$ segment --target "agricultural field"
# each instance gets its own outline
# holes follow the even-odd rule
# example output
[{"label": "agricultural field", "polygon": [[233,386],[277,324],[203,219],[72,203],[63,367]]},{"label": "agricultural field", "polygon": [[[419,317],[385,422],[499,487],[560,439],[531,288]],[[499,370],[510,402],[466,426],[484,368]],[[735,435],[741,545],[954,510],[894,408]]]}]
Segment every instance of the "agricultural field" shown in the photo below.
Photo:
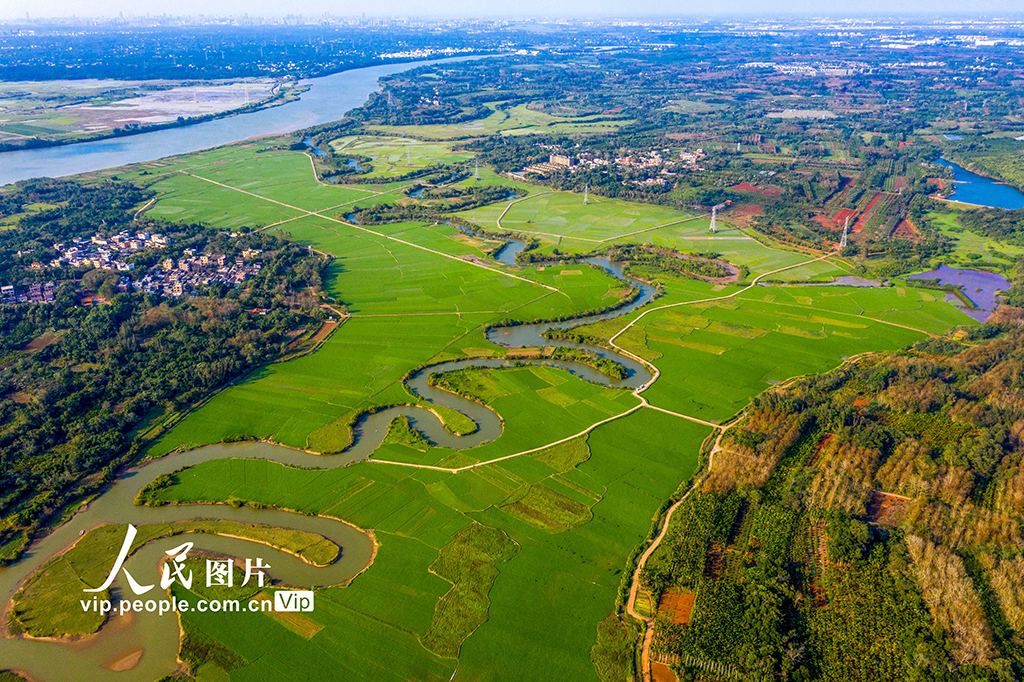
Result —
[{"label": "agricultural field", "polygon": [[[629,288],[599,268],[576,262],[505,267],[491,257],[499,240],[435,220],[401,219],[356,225],[348,216],[355,207],[416,207],[403,191],[410,183],[335,185],[318,182],[307,154],[260,141],[119,169],[118,177],[145,185],[155,196],[144,207],[148,220],[203,223],[228,231],[264,229],[284,234],[332,258],[318,293],[344,320],[314,353],[262,367],[219,391],[156,440],[146,453],[155,459],[211,443],[260,440],[299,450],[301,467],[254,459],[214,459],[171,475],[168,485],[147,494],[148,503],[252,505],[340,519],[373,534],[378,548],[371,565],[348,584],[317,589],[317,611],[297,618],[184,615],[187,650],[204,678],[277,679],[298,664],[325,680],[597,680],[598,667],[628,648],[615,622],[637,546],[650,534],[652,520],[692,479],[713,425],[728,420],[765,389],[797,376],[831,370],[848,357],[869,351],[898,349],[973,321],[926,292],[900,287],[866,289],[792,284],[805,281],[827,282],[852,270],[846,260],[769,247],[722,219],[717,235],[708,234],[708,217],[657,206],[563,192],[510,181],[486,169],[455,188],[502,185],[529,196],[467,211],[458,216],[490,232],[509,231],[539,238],[538,253],[569,255],[628,243],[689,252],[713,252],[746,269],[741,284],[725,285],[656,272],[662,295],[644,309],[575,330],[604,345],[623,328],[615,343],[657,367],[661,376],[640,394],[586,381],[561,369],[531,365],[458,371],[448,378],[450,388],[493,409],[501,418],[501,435],[474,448],[447,449],[426,441],[409,420],[392,422],[390,434],[368,459],[343,466],[329,454],[349,444],[356,415],[399,403],[425,405],[403,382],[417,368],[447,360],[510,355],[485,337],[488,325],[558,318],[617,305]],[[465,159],[441,144],[392,138],[355,137],[339,139],[340,151],[383,159],[373,172],[402,174],[402,160],[426,165]],[[770,273],[764,286],[746,286],[754,277]],[[698,594],[695,613],[707,608]]]},{"label": "agricultural field", "polygon": [[434,142],[426,142],[411,138],[368,136],[348,136],[331,142],[331,146],[336,154],[347,154],[370,158],[367,164],[373,168],[365,177],[391,177],[405,174],[432,166],[464,161],[472,158],[472,154],[455,152],[448,145]]},{"label": "agricultural field", "polygon": [[[907,288],[855,289],[840,287],[756,287],[730,298],[681,305],[667,295],[664,304],[675,306],[657,311],[659,302],[617,341],[621,346],[653,362],[664,374],[644,395],[654,404],[712,421],[723,421],[745,405],[750,396],[794,376],[819,373],[839,364],[843,358],[873,350],[899,348],[959,324],[972,324],[971,319],[948,304],[936,301],[928,292]],[[675,295],[694,300],[723,297],[740,291],[734,287],[713,291],[710,286],[689,285]],[[619,320],[582,327],[577,331],[605,340],[625,326]]]},{"label": "agricultural field", "polygon": [[[307,660],[329,679],[404,679],[414,671],[423,679],[448,679],[456,663],[431,651],[459,651],[456,679],[518,680],[554,674],[559,679],[595,679],[588,653],[596,638],[598,623],[610,613],[621,581],[621,567],[663,499],[694,471],[699,444],[709,430],[648,409],[601,427],[587,437],[561,447],[483,467],[466,477],[369,462],[322,472],[293,469],[269,462],[221,459],[189,470],[201,484],[177,483],[160,494],[167,501],[237,499],[339,517],[375,532],[380,545],[373,567],[348,587],[323,590],[313,619],[324,628],[307,641],[288,636],[294,647],[287,660]],[[515,544],[514,555],[502,562],[487,597],[483,619],[466,641],[445,641],[447,612],[442,599],[459,598],[436,563],[467,528],[494,528]],[[196,623],[243,659],[256,662],[237,672],[255,676],[286,659],[283,652],[259,656],[265,634],[258,623],[212,619]],[[339,642],[360,642],[359,656],[331,657],[333,669],[324,666],[324,648]],[[642,451],[632,446],[639,439],[650,446]],[[389,660],[387,669],[365,662]],[[519,662],[514,667],[504,664],[511,657]],[[239,481],[258,481],[241,487]]]},{"label": "agricultural field", "polygon": [[430,140],[447,140],[497,134],[512,135],[571,133],[602,133],[616,130],[631,121],[621,119],[611,120],[606,116],[599,115],[580,117],[561,117],[530,109],[525,103],[506,110],[498,110],[492,103],[488,105],[495,112],[483,119],[454,124],[413,125],[405,126],[370,126],[369,129],[390,134],[407,135]]}]

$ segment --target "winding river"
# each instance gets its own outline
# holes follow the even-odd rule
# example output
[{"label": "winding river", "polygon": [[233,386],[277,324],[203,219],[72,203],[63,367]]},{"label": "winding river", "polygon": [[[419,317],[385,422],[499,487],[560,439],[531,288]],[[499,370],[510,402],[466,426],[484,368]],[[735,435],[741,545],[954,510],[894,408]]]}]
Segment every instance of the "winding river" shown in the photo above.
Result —
[{"label": "winding river", "polygon": [[[48,536],[33,545],[17,565],[0,570],[0,596],[5,604],[21,582],[44,562],[73,544],[82,533],[99,525],[111,523],[156,524],[200,518],[228,520],[297,529],[321,534],[342,547],[340,558],[328,567],[315,567],[287,553],[241,539],[202,534],[187,537],[197,548],[240,557],[262,557],[272,567],[268,574],[287,585],[305,588],[343,583],[369,566],[375,547],[371,535],[337,520],[274,510],[236,509],[226,505],[137,507],[133,502],[139,490],[159,476],[215,459],[246,458],[272,460],[286,465],[325,469],[343,466],[365,459],[379,447],[393,418],[403,414],[433,445],[465,450],[500,437],[503,422],[489,407],[428,385],[429,374],[474,366],[503,367],[516,362],[492,357],[445,362],[420,369],[406,379],[409,389],[428,402],[460,411],[478,423],[478,431],[462,437],[449,433],[434,412],[421,407],[393,406],[358,420],[354,427],[354,444],[339,455],[323,457],[268,443],[245,443],[212,445],[150,461],[120,477],[105,493]],[[0,637],[0,667],[24,671],[37,681],[54,682],[70,679],[68,670],[73,668],[76,682],[149,682],[175,671],[179,628],[175,617],[144,613],[112,618],[97,635],[74,644]],[[624,315],[650,302],[657,293],[653,286],[626,276],[621,267],[601,257],[586,261],[641,291],[637,300],[612,311],[552,324],[530,324],[489,330],[488,339],[508,347],[564,346],[588,349],[627,366],[628,376],[616,382],[586,365],[538,358],[518,361],[562,368],[587,380],[624,388],[638,388],[651,379],[649,371],[640,363],[608,349],[544,339],[541,332],[550,327],[567,328]],[[127,560],[126,567],[137,575],[152,576],[164,549],[184,541],[177,538],[146,544]],[[128,671],[112,672],[113,664],[142,650],[138,663]],[[496,255],[508,265],[509,249],[513,255],[526,245],[515,240]],[[114,599],[127,593],[122,572],[112,589]]]}]

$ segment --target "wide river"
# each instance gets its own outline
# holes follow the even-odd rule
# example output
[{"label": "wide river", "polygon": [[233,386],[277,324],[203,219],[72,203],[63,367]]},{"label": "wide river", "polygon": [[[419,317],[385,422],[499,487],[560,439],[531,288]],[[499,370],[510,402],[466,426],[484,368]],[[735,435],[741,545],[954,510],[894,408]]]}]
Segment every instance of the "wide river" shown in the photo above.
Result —
[{"label": "wide river", "polygon": [[471,59],[481,57],[457,57],[448,59],[421,62],[393,64],[356,69],[304,81],[310,88],[299,100],[255,112],[232,116],[198,124],[154,131],[130,136],[62,146],[0,153],[0,186],[35,177],[58,177],[122,166],[215,147],[258,136],[288,133],[300,129],[341,119],[351,109],[361,106],[378,87],[378,79],[383,76],[430,64]]}]

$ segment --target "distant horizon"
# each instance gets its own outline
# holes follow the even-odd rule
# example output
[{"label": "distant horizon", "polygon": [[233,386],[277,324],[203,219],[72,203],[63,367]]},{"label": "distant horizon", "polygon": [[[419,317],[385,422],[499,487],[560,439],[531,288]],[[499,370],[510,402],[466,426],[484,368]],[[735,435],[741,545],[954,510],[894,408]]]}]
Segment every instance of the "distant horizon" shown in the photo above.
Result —
[{"label": "distant horizon", "polygon": [[99,0],[92,2],[77,0],[10,0],[0,10],[0,22],[7,24],[21,22],[170,19],[248,20],[323,19],[351,20],[363,18],[384,19],[524,21],[658,21],[736,18],[771,20],[801,19],[842,20],[874,20],[950,19],[968,21],[983,21],[997,19],[1024,19],[1024,11],[1016,0],[984,0],[967,12],[958,0],[911,0],[897,13],[880,9],[890,3],[877,0],[867,0],[857,12],[819,12],[806,0],[721,0],[713,12],[704,7],[691,10],[660,0],[643,0],[633,3],[634,12],[622,13],[620,4],[609,0],[582,1],[570,0],[553,5],[542,0],[520,0],[510,4],[521,12],[504,5],[503,12],[486,11],[493,5],[476,0],[454,0],[443,3],[420,0],[386,0],[374,4],[375,9],[351,11],[327,0],[315,0],[303,4],[304,11],[298,13],[281,0],[217,0],[213,3],[200,0],[184,0],[175,4],[175,12],[162,11],[163,2],[152,0]]}]

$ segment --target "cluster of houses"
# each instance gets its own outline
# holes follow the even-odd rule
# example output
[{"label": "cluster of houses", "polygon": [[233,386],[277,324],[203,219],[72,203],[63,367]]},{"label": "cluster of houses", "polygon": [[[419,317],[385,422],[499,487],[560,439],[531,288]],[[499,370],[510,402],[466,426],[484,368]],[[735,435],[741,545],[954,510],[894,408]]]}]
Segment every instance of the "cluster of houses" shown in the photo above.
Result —
[{"label": "cluster of houses", "polygon": [[[691,150],[681,149],[678,162],[670,157],[671,149],[635,152],[609,159],[584,151],[573,157],[562,151],[550,154],[548,161],[531,165],[514,175],[524,178],[529,174],[546,175],[552,172],[568,170],[574,172],[583,169],[593,169],[607,167],[629,170],[657,170],[660,176],[674,176],[673,168],[680,166],[690,170],[699,171],[704,169],[699,164],[706,156],[702,149]],[[663,178],[649,178],[645,180],[633,180],[625,182],[636,184],[666,184]]]},{"label": "cluster of houses", "polygon": [[18,289],[13,285],[0,286],[0,305],[5,304],[34,303],[49,303],[54,301],[55,295],[55,285],[52,281],[44,283],[33,283],[29,285],[27,289]]},{"label": "cluster of houses", "polygon": [[141,278],[133,281],[127,277],[123,277],[118,287],[120,291],[141,291],[172,297],[196,293],[200,287],[215,284],[222,284],[232,287],[239,286],[262,270],[262,263],[256,259],[262,252],[256,249],[245,250],[241,257],[231,258],[225,255],[197,254],[191,249],[186,249],[184,257],[179,259],[167,258]]},{"label": "cluster of houses", "polygon": [[[49,267],[60,267],[65,266],[78,267],[82,266],[123,271],[133,270],[135,266],[123,260],[126,255],[153,248],[161,248],[169,245],[170,240],[163,235],[139,231],[133,234],[126,230],[109,237],[103,237],[97,234],[89,238],[74,238],[71,242],[54,244],[53,247],[60,255],[49,263]],[[33,263],[33,268],[42,268],[41,263]]]},{"label": "cluster of houses", "polygon": [[[143,274],[135,272],[121,276],[117,286],[119,292],[143,292],[172,297],[198,293],[200,288],[213,284],[221,284],[231,287],[238,287],[263,269],[259,249],[246,249],[240,257],[205,253],[197,255],[195,249],[185,249],[181,259],[166,258]],[[76,238],[69,242],[54,244],[54,248],[60,255],[48,263],[48,267],[87,267],[125,272],[136,271],[136,264],[125,262],[126,255],[150,249],[167,247],[172,241],[161,234],[123,231],[110,237],[95,235],[90,238]],[[56,288],[53,282],[0,286],[0,304],[49,303],[54,301]],[[84,306],[100,304],[103,300],[85,292],[80,294],[79,303]],[[32,264],[32,269],[40,270],[47,266],[37,262]]]}]

